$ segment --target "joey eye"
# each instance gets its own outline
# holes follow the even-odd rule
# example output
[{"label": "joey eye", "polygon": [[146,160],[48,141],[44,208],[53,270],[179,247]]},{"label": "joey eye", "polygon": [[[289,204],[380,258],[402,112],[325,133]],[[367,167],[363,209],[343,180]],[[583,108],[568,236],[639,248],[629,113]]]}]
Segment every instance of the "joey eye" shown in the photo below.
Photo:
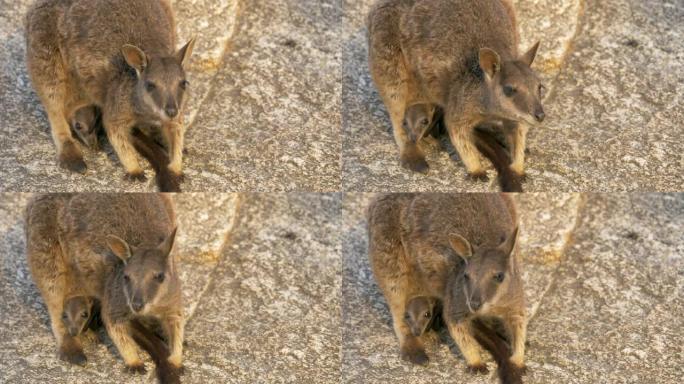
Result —
[{"label": "joey eye", "polygon": [[123,278],[125,282],[129,282],[130,280],[130,279],[129,275],[124,274]]},{"label": "joey eye", "polygon": [[500,283],[504,281],[505,276],[503,272],[498,272],[500,273],[496,273],[493,278],[494,278],[494,280]]},{"label": "joey eye", "polygon": [[179,85],[181,89],[185,90],[190,84],[189,81],[186,80],[182,80]]},{"label": "joey eye", "polygon": [[87,312],[82,312],[81,315],[82,318],[87,319],[89,316]]},{"label": "joey eye", "polygon": [[424,316],[425,318],[429,318],[431,317],[431,313],[430,312],[426,312],[425,314],[424,312]]},{"label": "joey eye", "polygon": [[420,123],[423,126],[427,126],[429,124],[429,120],[426,118],[425,118],[421,120]]},{"label": "joey eye", "polygon": [[468,273],[464,273],[464,277],[463,275],[465,281],[469,281],[470,279],[470,277]]},{"label": "joey eye", "polygon": [[145,84],[145,88],[148,92],[152,92],[157,88],[155,84],[149,81],[146,81]]},{"label": "joey eye", "polygon": [[68,316],[65,312],[62,316],[63,321],[64,320],[68,320]]},{"label": "joey eye", "polygon": [[513,96],[517,91],[517,89],[510,85],[506,85],[503,87],[503,91],[506,96],[509,97]]},{"label": "joey eye", "polygon": [[165,275],[162,271],[154,276],[154,279],[160,283],[164,281],[165,277]]}]

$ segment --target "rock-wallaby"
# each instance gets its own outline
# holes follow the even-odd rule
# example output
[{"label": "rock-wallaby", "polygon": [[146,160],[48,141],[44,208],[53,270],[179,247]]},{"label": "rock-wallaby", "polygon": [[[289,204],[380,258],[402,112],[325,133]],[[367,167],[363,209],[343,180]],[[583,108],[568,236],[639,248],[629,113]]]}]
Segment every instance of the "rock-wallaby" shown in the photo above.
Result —
[{"label": "rock-wallaby", "polygon": [[86,361],[79,343],[66,330],[61,318],[64,308],[64,297],[70,278],[76,279],[84,295],[93,297],[101,302],[101,316],[108,333],[130,371],[138,372],[144,370],[144,366],[129,330],[128,320],[141,317],[158,322],[168,343],[169,354],[167,359],[169,366],[179,370],[182,365],[182,358],[184,319],[176,258],[171,251],[174,242],[176,223],[174,206],[171,196],[164,194],[49,194],[37,196],[27,207],[27,241],[29,265],[34,279],[48,307],[53,329],[61,355],[69,361],[79,362],[78,356]]},{"label": "rock-wallaby", "polygon": [[510,196],[503,194],[391,194],[378,197],[369,207],[369,255],[375,276],[390,306],[403,355],[416,357],[410,361],[421,363],[425,354],[421,344],[417,343],[403,317],[405,308],[399,299],[407,288],[412,289],[417,284],[431,296],[444,303],[443,317],[451,335],[461,351],[471,372],[486,371],[486,366],[482,361],[479,349],[472,332],[471,321],[480,317],[495,317],[501,319],[510,337],[512,350],[509,360],[514,367],[523,369],[527,319],[525,309],[521,266],[516,249],[518,220],[515,205]]},{"label": "rock-wallaby", "polygon": [[435,105],[424,103],[418,103],[407,107],[404,122],[409,139],[413,143],[417,143],[433,132],[441,117],[440,111]]},{"label": "rock-wallaby", "polygon": [[62,319],[67,330],[72,337],[76,337],[90,330],[92,323],[98,315],[99,311],[99,305],[96,304],[96,300],[88,296],[78,295],[69,297],[64,300],[64,310]]},{"label": "rock-wallaby", "polygon": [[438,304],[438,300],[432,297],[424,296],[416,296],[407,301],[406,308],[405,320],[414,336],[418,337],[424,334],[431,329],[436,317],[438,317],[438,313],[441,309]]},{"label": "rock-wallaby", "polygon": [[518,33],[514,9],[509,0],[379,0],[370,11],[367,24],[369,35],[369,64],[372,78],[389,113],[402,164],[411,170],[425,172],[428,168],[424,155],[401,127],[408,106],[417,103],[435,104],[444,110],[444,121],[451,140],[471,177],[484,178],[487,174],[480,161],[472,131],[481,124],[493,120],[514,124],[508,136],[512,150],[512,162],[509,167],[519,175],[523,175],[526,136],[529,127],[543,121],[545,116],[541,102],[542,84],[530,67],[536,55],[539,43],[535,44],[524,54],[518,54]]},{"label": "rock-wallaby", "polygon": [[79,140],[89,148],[95,150],[99,150],[99,133],[101,126],[100,115],[98,109],[93,106],[85,106],[76,110],[70,120],[69,118],[71,128],[73,132]]},{"label": "rock-wallaby", "polygon": [[86,168],[81,151],[70,132],[67,117],[80,107],[93,105],[101,110],[103,127],[129,179],[144,179],[144,173],[137,160],[133,146],[130,141],[130,131],[133,127],[160,130],[171,159],[167,167],[179,177],[182,172],[182,158],[185,129],[182,116],[186,90],[189,86],[184,69],[192,52],[194,38],[177,51],[175,24],[172,8],[168,0],[68,0],[37,0],[28,12],[26,20],[27,64],[32,82],[47,112],[61,165],[73,171],[85,172]]}]

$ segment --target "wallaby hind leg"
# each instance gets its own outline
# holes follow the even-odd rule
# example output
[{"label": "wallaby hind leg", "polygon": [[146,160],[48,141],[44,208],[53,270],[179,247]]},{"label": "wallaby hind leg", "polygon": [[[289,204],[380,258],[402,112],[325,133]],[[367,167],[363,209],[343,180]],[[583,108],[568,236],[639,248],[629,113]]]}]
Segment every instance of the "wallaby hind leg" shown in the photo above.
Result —
[{"label": "wallaby hind leg", "polygon": [[394,331],[399,341],[402,360],[403,359],[419,365],[427,365],[429,360],[421,340],[412,334],[409,327],[404,320],[406,309],[405,303],[403,304],[397,302],[390,304],[390,310],[392,315]]},{"label": "wallaby hind leg", "polygon": [[68,111],[65,110],[65,105],[68,98],[67,75],[56,47],[52,46],[46,46],[47,36],[41,36],[37,33],[29,38],[27,46],[27,58],[28,70],[35,89],[46,111],[51,129],[53,140],[57,148],[59,165],[69,170],[80,173],[86,172],[87,168],[80,148],[72,136],[69,123],[66,118]]},{"label": "wallaby hind leg", "polygon": [[131,142],[129,137],[129,133],[132,126],[131,122],[112,119],[108,114],[103,116],[103,124],[108,138],[112,146],[125,170],[127,179],[141,181],[145,181],[145,175],[143,170],[140,165],[136,156],[136,151]]},{"label": "wallaby hind leg", "polygon": [[482,361],[479,346],[477,342],[472,335],[470,324],[466,321],[457,323],[449,320],[447,323],[450,334],[454,340],[465,359],[467,366],[467,370],[473,373],[487,373],[488,371],[486,364]]},{"label": "wallaby hind leg", "polygon": [[127,323],[112,323],[109,319],[105,318],[104,321],[107,332],[118,351],[124,361],[127,371],[131,373],[145,373],[146,371],[143,361],[140,359],[135,341],[131,338]]}]

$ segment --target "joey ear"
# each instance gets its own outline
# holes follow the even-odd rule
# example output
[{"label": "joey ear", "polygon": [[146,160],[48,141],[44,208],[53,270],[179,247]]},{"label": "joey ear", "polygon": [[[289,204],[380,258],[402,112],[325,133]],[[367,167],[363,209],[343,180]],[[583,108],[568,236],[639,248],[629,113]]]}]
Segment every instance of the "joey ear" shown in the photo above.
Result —
[{"label": "joey ear", "polygon": [[519,227],[516,227],[514,231],[505,239],[502,242],[498,247],[501,250],[507,255],[511,255],[516,245],[519,231]]},{"label": "joey ear", "polygon": [[138,76],[144,71],[148,63],[147,58],[144,52],[140,49],[134,45],[126,44],[121,49],[121,51],[125,60],[128,65],[135,69]]},{"label": "joey ear", "polygon": [[479,64],[481,68],[484,72],[488,78],[492,78],[496,73],[498,73],[501,67],[501,60],[499,54],[493,50],[488,48],[481,48],[479,51]]},{"label": "joey ear", "polygon": [[453,233],[449,235],[449,243],[452,248],[460,257],[464,258],[464,260],[472,256],[473,250],[471,244],[463,237],[457,234]]},{"label": "joey ear", "polygon": [[125,264],[126,264],[132,254],[131,247],[122,239],[117,236],[109,235],[106,239],[107,244],[111,251],[115,255]]},{"label": "joey ear", "polygon": [[177,227],[173,229],[173,230],[158,246],[158,248],[163,254],[167,256],[170,254],[173,247],[177,230]]},{"label": "joey ear", "polygon": [[522,62],[529,66],[531,66],[536,56],[537,52],[538,49],[540,45],[540,41],[537,41],[520,59]]},{"label": "joey ear", "polygon": [[194,37],[193,37],[177,52],[176,57],[181,66],[184,66],[187,61],[191,55],[193,50],[196,38]]}]

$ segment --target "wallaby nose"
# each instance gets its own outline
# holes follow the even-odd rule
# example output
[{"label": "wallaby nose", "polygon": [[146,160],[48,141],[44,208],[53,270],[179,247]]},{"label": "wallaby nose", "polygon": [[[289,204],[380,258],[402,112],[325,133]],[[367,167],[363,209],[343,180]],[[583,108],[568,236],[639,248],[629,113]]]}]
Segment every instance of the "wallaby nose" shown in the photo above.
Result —
[{"label": "wallaby nose", "polygon": [[70,336],[74,337],[78,336],[79,330],[77,328],[73,327],[69,327],[68,331],[70,335]]},{"label": "wallaby nose", "polygon": [[134,311],[138,312],[143,309],[144,304],[140,301],[136,300],[132,302],[131,305]]},{"label": "wallaby nose", "polygon": [[471,308],[475,311],[479,310],[481,306],[481,302],[478,300],[472,300],[471,303]]},{"label": "wallaby nose", "polygon": [[178,114],[178,108],[174,105],[167,105],[165,108],[165,112],[167,115],[167,116],[171,118],[175,118]]},{"label": "wallaby nose", "polygon": [[537,110],[535,113],[535,118],[539,123],[543,122],[545,118],[545,114],[543,110]]}]

